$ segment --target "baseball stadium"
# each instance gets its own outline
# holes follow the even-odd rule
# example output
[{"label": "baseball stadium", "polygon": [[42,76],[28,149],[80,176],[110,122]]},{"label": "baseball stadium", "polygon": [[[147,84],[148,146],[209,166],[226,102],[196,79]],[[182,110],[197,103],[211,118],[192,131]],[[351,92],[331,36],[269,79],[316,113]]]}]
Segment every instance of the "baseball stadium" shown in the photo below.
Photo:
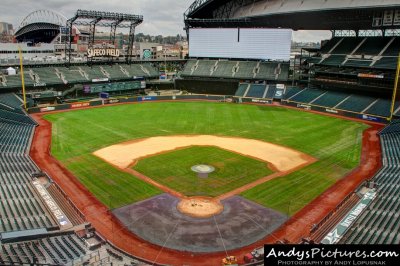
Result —
[{"label": "baseball stadium", "polygon": [[[400,69],[400,3],[396,0],[369,1],[279,0],[195,0],[183,15],[189,46],[189,55],[183,59],[150,58],[157,49],[135,50],[135,32],[146,18],[140,15],[98,11],[78,10],[70,19],[54,11],[38,10],[27,15],[14,35],[20,49],[0,51],[0,133],[0,265],[264,265],[263,244],[400,244],[400,98],[398,88]],[[333,36],[321,42],[321,47],[294,50],[291,46],[293,32],[304,30],[328,30]],[[25,42],[54,46],[63,59],[38,60],[28,46],[21,49]],[[130,33],[119,43],[117,31],[122,28]],[[99,37],[95,27],[108,29],[107,37]],[[14,51],[20,59],[1,57]]]}]

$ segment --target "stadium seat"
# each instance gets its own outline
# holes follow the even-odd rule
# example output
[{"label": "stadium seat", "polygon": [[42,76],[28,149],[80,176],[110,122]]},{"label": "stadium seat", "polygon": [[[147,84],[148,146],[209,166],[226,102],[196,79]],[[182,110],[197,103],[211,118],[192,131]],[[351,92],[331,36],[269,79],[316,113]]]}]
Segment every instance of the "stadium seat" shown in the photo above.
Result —
[{"label": "stadium seat", "polygon": [[266,85],[264,84],[251,84],[249,90],[248,90],[246,95],[244,95],[245,97],[262,98],[263,98],[264,95],[266,90]]},{"label": "stadium seat", "polygon": [[399,230],[400,226],[400,216],[398,210],[400,206],[399,196],[400,188],[400,123],[393,122],[380,132],[383,159],[382,160],[383,165],[380,171],[370,180],[377,185],[376,196],[372,203],[366,208],[354,223],[353,227],[348,230],[340,242],[347,244],[398,244],[400,240]]}]

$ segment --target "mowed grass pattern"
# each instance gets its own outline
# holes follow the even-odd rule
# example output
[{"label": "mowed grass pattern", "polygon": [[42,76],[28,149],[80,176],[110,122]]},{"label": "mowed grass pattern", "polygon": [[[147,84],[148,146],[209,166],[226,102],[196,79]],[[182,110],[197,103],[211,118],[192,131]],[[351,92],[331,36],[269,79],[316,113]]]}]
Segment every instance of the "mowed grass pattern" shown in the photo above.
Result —
[{"label": "mowed grass pattern", "polygon": [[[214,197],[225,193],[268,175],[273,174],[265,162],[260,161],[231,152],[214,147],[193,146],[188,148],[181,149],[150,157],[139,160],[133,168],[134,169],[146,175],[154,180],[175,190],[187,196],[193,196],[197,195]],[[196,173],[191,170],[191,167],[198,164],[205,164],[215,167],[215,171],[209,174],[207,178],[200,178]]]},{"label": "mowed grass pattern", "polygon": [[155,102],[112,106],[47,115],[46,118],[53,123],[52,154],[74,173],[89,190],[104,203],[114,208],[129,204],[160,193],[158,189],[130,175],[117,170],[94,156],[92,152],[107,146],[134,139],[164,135],[191,134],[208,134],[222,136],[233,136],[263,140],[293,148],[317,158],[319,161],[295,173],[266,183],[244,193],[245,197],[261,204],[289,214],[293,213],[301,208],[358,165],[360,156],[362,133],[368,126],[361,123],[289,109],[277,107],[201,102]]}]

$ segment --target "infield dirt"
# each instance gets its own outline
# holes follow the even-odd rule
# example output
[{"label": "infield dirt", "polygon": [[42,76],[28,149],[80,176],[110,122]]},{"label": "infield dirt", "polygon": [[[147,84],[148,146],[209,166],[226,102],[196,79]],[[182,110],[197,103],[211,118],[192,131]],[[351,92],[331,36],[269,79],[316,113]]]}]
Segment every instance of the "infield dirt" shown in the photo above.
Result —
[{"label": "infield dirt", "polygon": [[118,144],[107,147],[94,152],[93,154],[108,162],[113,165],[123,169],[128,167],[137,160],[146,157],[188,146],[214,146],[267,162],[271,168],[281,172],[288,171],[299,166],[307,164],[311,161],[316,161],[310,156],[295,150],[289,148],[259,140],[233,137],[225,137],[209,135],[180,135],[178,136],[162,136],[136,140],[131,141]]}]

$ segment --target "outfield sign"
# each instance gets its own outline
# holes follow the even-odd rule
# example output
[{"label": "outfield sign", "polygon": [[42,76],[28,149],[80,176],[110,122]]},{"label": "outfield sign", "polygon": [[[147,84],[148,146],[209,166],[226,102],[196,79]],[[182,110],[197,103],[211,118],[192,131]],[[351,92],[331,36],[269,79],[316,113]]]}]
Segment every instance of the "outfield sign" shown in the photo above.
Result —
[{"label": "outfield sign", "polygon": [[327,108],[324,110],[328,113],[337,114],[339,113],[337,110],[329,108]]},{"label": "outfield sign", "polygon": [[252,102],[257,103],[270,104],[270,101],[269,100],[259,99],[252,99]]},{"label": "outfield sign", "polygon": [[80,103],[74,103],[70,105],[71,110],[72,109],[86,107],[90,106],[90,103],[88,102],[82,102]]},{"label": "outfield sign", "polygon": [[380,119],[376,117],[363,114],[364,115],[360,115],[360,119],[361,117],[364,121],[365,120],[376,122],[379,122],[380,120]]},{"label": "outfield sign", "polygon": [[297,108],[299,108],[307,110],[311,110],[311,106],[310,105],[302,104],[297,104]]},{"label": "outfield sign", "polygon": [[384,77],[384,75],[382,74],[378,74],[362,73],[358,73],[358,77],[361,78],[372,78],[383,79]]},{"label": "outfield sign", "polygon": [[118,57],[120,56],[120,52],[118,49],[110,48],[89,48],[88,51],[87,57],[89,58],[96,57]]},{"label": "outfield sign", "polygon": [[40,111],[43,112],[54,111],[55,109],[55,107],[53,106],[50,106],[46,107],[40,108]]},{"label": "outfield sign", "polygon": [[110,80],[107,78],[99,78],[95,79],[92,79],[92,81],[93,83],[98,82],[107,82]]},{"label": "outfield sign", "polygon": [[37,82],[39,83],[34,83],[33,86],[36,87],[42,87],[47,85],[48,84],[41,82],[43,83],[41,83]]},{"label": "outfield sign", "polygon": [[350,212],[344,217],[334,229],[327,234],[321,242],[323,244],[333,244],[338,243],[341,238],[342,238],[349,228],[360,215],[363,211],[370,203],[375,197],[377,193],[373,190],[371,190],[366,193],[358,204],[352,208]]}]

